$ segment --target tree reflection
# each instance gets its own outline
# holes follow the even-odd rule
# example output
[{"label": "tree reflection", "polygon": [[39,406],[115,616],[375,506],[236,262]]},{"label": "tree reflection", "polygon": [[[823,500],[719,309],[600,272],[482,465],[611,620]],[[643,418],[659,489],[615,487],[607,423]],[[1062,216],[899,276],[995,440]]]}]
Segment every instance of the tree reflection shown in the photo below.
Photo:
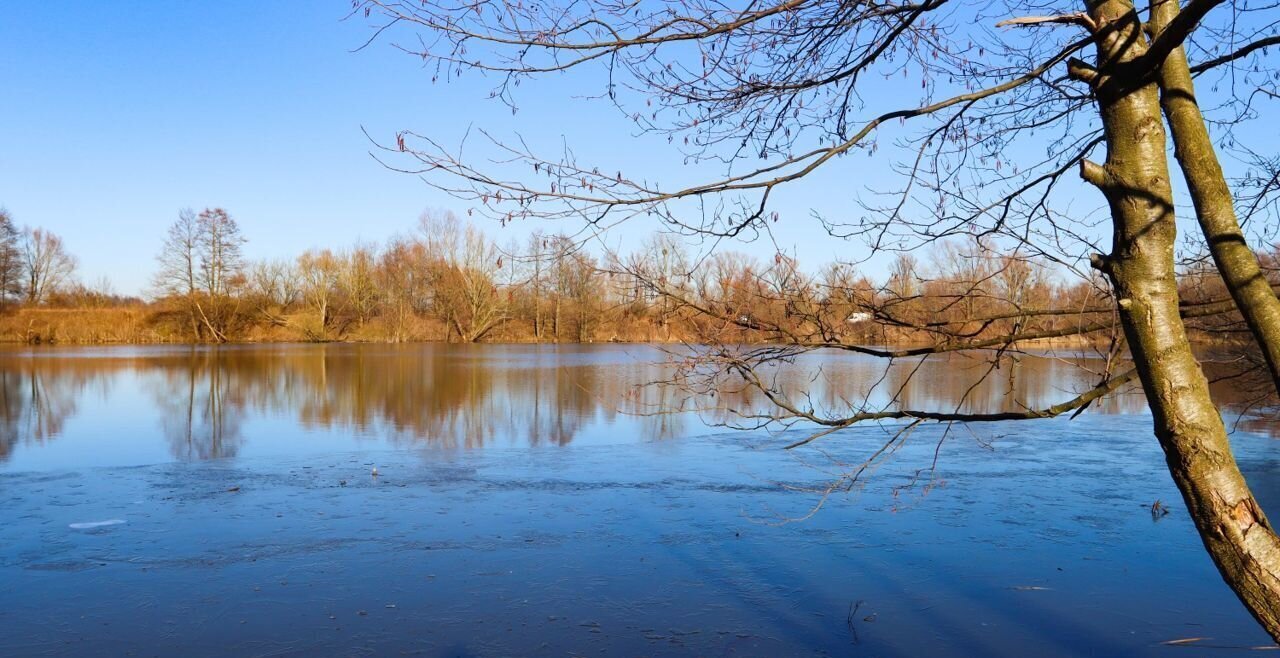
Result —
[{"label": "tree reflection", "polygon": [[[1088,390],[1097,384],[1094,358],[1045,354],[1006,355],[995,368],[992,361],[961,354],[926,359],[915,358],[886,361],[853,355],[834,355],[820,359],[809,354],[795,360],[783,359],[764,370],[774,390],[803,391],[804,405],[819,416],[836,414],[854,408],[909,409],[927,412],[988,414],[1018,412],[1052,404],[1054,400]],[[804,421],[782,422],[775,415],[777,410],[757,387],[745,384],[737,387],[718,378],[714,402],[702,398],[698,404],[712,423],[735,428],[773,426],[785,428],[797,427]],[[1145,411],[1145,402],[1135,389],[1122,389],[1093,403],[1089,411],[1113,414],[1133,414]],[[674,388],[698,391],[699,384],[682,383]]]},{"label": "tree reflection", "polygon": [[[350,434],[357,439],[382,439],[407,447],[470,449],[494,445],[568,445],[588,431],[629,433],[647,441],[682,436],[700,419],[714,425],[740,422],[742,410],[769,410],[767,403],[753,387],[721,388],[712,399],[690,400],[674,387],[645,386],[670,375],[659,350],[638,346],[580,346],[339,345],[335,344],[161,348],[91,353],[25,351],[0,355],[0,461],[7,460],[18,444],[46,442],[58,436],[92,387],[107,395],[116,388],[125,393],[140,380],[159,416],[161,431],[175,459],[193,461],[237,457],[246,440],[245,419],[256,416],[287,417],[306,429]],[[991,413],[1033,408],[1063,394],[1093,386],[1088,365],[1068,358],[1023,355],[1001,360],[1001,371],[989,372],[990,362],[959,357],[947,360],[880,362],[850,356],[777,369],[778,381],[809,390],[808,402],[819,410],[858,404]],[[1127,414],[1144,412],[1142,396],[1119,393],[1094,402],[1091,413]],[[1226,408],[1246,404],[1253,399],[1226,380],[1215,391]],[[1274,433],[1274,424],[1251,420],[1243,428]]]},{"label": "tree reflection", "polygon": [[87,388],[96,383],[102,385],[110,372],[99,369],[89,369],[65,374],[41,367],[43,359],[23,359],[5,364],[0,370],[0,462],[7,461],[18,443],[32,443],[41,444],[54,439],[61,434],[68,419],[74,415],[78,402]]},{"label": "tree reflection", "polygon": [[191,349],[185,367],[160,368],[161,384],[154,387],[154,397],[161,414],[162,431],[169,443],[171,452],[176,459],[183,461],[199,461],[232,457],[236,456],[242,440],[240,423],[244,413],[244,392],[232,374],[234,369],[225,367],[220,349]]}]

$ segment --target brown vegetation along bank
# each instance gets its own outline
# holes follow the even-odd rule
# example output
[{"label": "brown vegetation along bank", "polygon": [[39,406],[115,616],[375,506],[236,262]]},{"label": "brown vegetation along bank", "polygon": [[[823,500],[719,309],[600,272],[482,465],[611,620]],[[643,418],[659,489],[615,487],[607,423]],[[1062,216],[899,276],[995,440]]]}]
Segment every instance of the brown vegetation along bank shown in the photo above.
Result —
[{"label": "brown vegetation along bank", "polygon": [[[1067,282],[1046,260],[980,240],[940,242],[917,253],[898,253],[881,281],[873,281],[852,264],[836,262],[809,268],[782,252],[766,261],[730,251],[699,258],[672,234],[656,234],[627,253],[592,254],[570,235],[534,233],[526,241],[501,246],[473,225],[447,213],[423,214],[415,232],[378,245],[358,244],[343,250],[310,250],[291,260],[249,261],[240,254],[244,241],[237,221],[223,209],[184,211],[170,228],[153,280],[151,301],[117,296],[105,280],[91,289],[64,272],[55,281],[29,271],[45,270],[46,258],[14,259],[11,285],[0,309],[0,341],[37,344],[240,342],[646,342],[943,345],[948,349],[999,348],[1012,336],[1021,348],[1102,345],[1118,341],[1106,286],[1099,276]],[[1247,338],[1216,270],[1194,259],[1180,276],[1186,319],[1202,342],[1226,343]],[[35,240],[61,244],[49,232],[10,230],[0,246],[16,254]],[[1267,276],[1275,281],[1274,258],[1263,262]],[[72,268],[75,259],[63,255],[60,262]],[[0,229],[13,223],[0,216]]]},{"label": "brown vegetation along bank", "polygon": [[[239,228],[225,211],[211,210],[196,215],[185,211],[171,229],[155,280],[155,298],[150,302],[111,294],[109,286],[62,285],[35,299],[11,298],[0,312],[0,342],[40,344],[240,342],[599,342],[812,343],[999,346],[1011,335],[1021,347],[1088,346],[1117,340],[1100,281],[1063,282],[1038,259],[980,243],[944,242],[924,253],[925,264],[905,252],[893,261],[884,282],[874,282],[846,263],[830,263],[810,274],[796,259],[780,254],[768,262],[728,251],[703,259],[692,258],[678,239],[659,233],[628,254],[592,255],[567,236],[535,234],[525,243],[500,247],[476,228],[448,214],[424,216],[415,235],[393,239],[381,247],[361,244],[343,251],[308,251],[293,261],[248,262],[239,255]],[[1201,267],[1184,271],[1182,285],[1190,325],[1202,342],[1224,343],[1248,337],[1238,331],[1239,316],[1221,305],[1229,298],[1214,271]]]}]

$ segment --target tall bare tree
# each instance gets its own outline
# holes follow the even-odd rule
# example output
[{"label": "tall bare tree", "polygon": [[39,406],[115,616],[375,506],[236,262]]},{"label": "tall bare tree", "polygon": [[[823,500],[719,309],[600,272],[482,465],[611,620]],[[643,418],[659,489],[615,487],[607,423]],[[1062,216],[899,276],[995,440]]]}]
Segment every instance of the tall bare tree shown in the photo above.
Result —
[{"label": "tall bare tree", "polygon": [[477,342],[509,319],[508,304],[497,288],[498,271],[502,266],[502,256],[494,243],[475,227],[469,224],[463,226],[455,215],[448,213],[442,215],[427,213],[420,218],[419,232],[428,252],[436,259],[431,271],[433,308],[460,342]]},{"label": "tall bare tree", "polygon": [[381,294],[375,277],[376,249],[373,245],[359,244],[341,256],[341,268],[339,274],[338,285],[358,323],[361,327],[372,318],[381,299]]},{"label": "tall bare tree", "polygon": [[169,228],[157,260],[159,267],[153,277],[153,284],[159,294],[181,300],[193,337],[199,337],[201,332],[199,316],[196,306],[199,230],[195,212],[190,209],[182,209],[177,219]]},{"label": "tall bare tree", "polygon": [[199,286],[210,298],[228,294],[235,279],[243,274],[244,261],[242,254],[242,246],[246,240],[241,233],[237,222],[222,207],[203,210],[196,218],[196,246],[198,257],[196,279]]},{"label": "tall bare tree", "polygon": [[432,305],[432,294],[430,282],[430,269],[432,261],[425,247],[419,241],[401,238],[392,241],[380,256],[377,273],[377,283],[383,297],[383,312],[388,315],[392,331],[391,339],[397,342],[410,340],[419,337],[414,334],[415,319],[429,312]]},{"label": "tall bare tree", "polygon": [[17,227],[7,209],[0,207],[0,303],[6,303],[10,301],[20,299],[23,291],[23,251],[21,247],[22,233]]},{"label": "tall bare tree", "polygon": [[42,304],[62,286],[68,283],[74,274],[77,263],[75,257],[67,253],[60,237],[49,231],[39,228],[28,228],[23,231],[21,244],[25,294],[27,302],[31,304]]},{"label": "tall bare tree", "polygon": [[239,318],[238,300],[231,295],[240,284],[246,283],[242,247],[245,241],[235,220],[223,208],[206,209],[198,214],[190,209],[180,210],[178,219],[169,228],[161,251],[157,256],[159,268],[153,278],[153,284],[158,292],[179,302],[196,339],[209,339],[220,342],[227,340],[227,333]]},{"label": "tall bare tree", "polygon": [[335,333],[340,335],[345,328],[340,322],[339,303],[341,299],[339,287],[343,268],[341,258],[327,250],[309,251],[298,257],[297,266],[302,297],[314,314],[314,321],[304,324],[303,329],[312,340],[327,340]]},{"label": "tall bare tree", "polygon": [[[645,243],[641,252],[634,254],[627,268],[642,272],[642,276],[636,279],[637,284],[645,280],[658,282],[662,286],[686,289],[691,280],[692,264],[689,260],[686,247],[678,237],[670,234],[656,234]],[[669,296],[658,294],[653,288],[641,285],[636,290],[637,298],[642,298],[645,303],[656,304],[655,319],[665,338],[671,338],[670,323],[676,309]]]},{"label": "tall bare tree", "polygon": [[179,217],[168,229],[165,241],[157,258],[159,268],[153,277],[153,283],[161,294],[178,295],[194,295],[197,289],[197,272],[199,268],[198,246],[199,242],[199,229],[194,210],[184,209],[179,212]]}]

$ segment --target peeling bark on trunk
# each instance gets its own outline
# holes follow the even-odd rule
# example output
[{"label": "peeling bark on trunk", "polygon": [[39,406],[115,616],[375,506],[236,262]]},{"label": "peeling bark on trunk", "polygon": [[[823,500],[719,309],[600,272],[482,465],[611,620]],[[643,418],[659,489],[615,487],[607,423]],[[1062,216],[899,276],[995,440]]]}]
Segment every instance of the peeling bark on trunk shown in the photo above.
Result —
[{"label": "peeling bark on trunk", "polygon": [[1272,636],[1280,641],[1280,541],[1256,502],[1234,459],[1220,414],[1210,398],[1207,381],[1193,353],[1178,311],[1178,294],[1174,268],[1175,219],[1166,148],[1166,138],[1156,83],[1135,78],[1130,64],[1146,50],[1147,41],[1132,3],[1127,0],[1088,2],[1090,18],[1097,24],[1098,72],[1114,79],[1098,87],[1098,101],[1107,144],[1106,165],[1085,163],[1081,174],[1103,192],[1110,206],[1114,228],[1112,253],[1099,263],[1111,278],[1119,302],[1121,322],[1153,417],[1155,433],[1165,453],[1168,467],[1210,556],[1224,578],[1255,617]]},{"label": "peeling bark on trunk", "polygon": [[[1188,186],[1198,221],[1218,270],[1265,358],[1276,390],[1280,393],[1280,303],[1261,269],[1255,252],[1248,246],[1235,212],[1233,198],[1196,99],[1194,85],[1184,49],[1180,47],[1171,52],[1162,65],[1158,78],[1161,89],[1161,103],[1169,125],[1176,157]],[[1153,33],[1159,34],[1180,12],[1178,0],[1156,0],[1152,5],[1150,26]]]}]

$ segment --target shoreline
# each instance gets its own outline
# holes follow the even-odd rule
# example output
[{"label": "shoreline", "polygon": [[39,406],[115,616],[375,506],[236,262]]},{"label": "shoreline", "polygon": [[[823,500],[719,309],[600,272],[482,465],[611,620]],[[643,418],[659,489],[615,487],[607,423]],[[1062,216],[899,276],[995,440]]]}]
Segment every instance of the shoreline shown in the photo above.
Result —
[{"label": "shoreline", "polygon": [[[165,321],[164,310],[143,306],[93,308],[22,308],[0,316],[0,345],[14,346],[195,345],[306,344],[508,344],[518,345],[599,344],[652,344],[675,345],[687,342],[702,343],[694,333],[671,325],[665,327],[643,321],[628,321],[616,327],[600,328],[587,340],[537,338],[528,327],[508,325],[497,328],[484,339],[473,341],[454,340],[444,324],[427,318],[417,318],[410,330],[394,329],[375,321],[351,329],[343,336],[331,338],[312,337],[291,318],[280,318],[275,325],[245,327],[243,335],[222,342],[193,340],[188,333],[179,331]],[[871,329],[862,329],[847,338],[849,345],[891,345],[905,347],[918,347],[936,344],[881,325]],[[1015,344],[1027,348],[1044,348],[1106,346],[1107,341],[1101,337],[1071,336],[1020,340]],[[1244,348],[1248,343],[1192,330],[1188,333],[1193,344],[1201,347]],[[726,343],[769,345],[786,344],[780,341],[748,340],[743,334],[725,338]]]}]

